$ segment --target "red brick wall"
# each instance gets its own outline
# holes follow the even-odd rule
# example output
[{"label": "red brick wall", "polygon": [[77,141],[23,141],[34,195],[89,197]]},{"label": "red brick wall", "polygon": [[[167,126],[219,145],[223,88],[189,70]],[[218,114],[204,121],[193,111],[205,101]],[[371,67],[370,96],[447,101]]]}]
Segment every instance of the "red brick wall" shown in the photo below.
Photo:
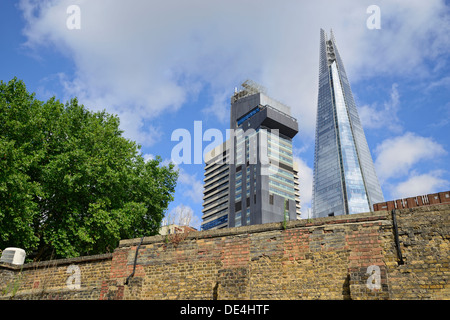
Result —
[{"label": "red brick wall", "polygon": [[[450,274],[450,205],[440,205],[397,210],[398,233],[394,232],[391,212],[385,211],[289,222],[285,227],[280,223],[144,238],[138,252],[134,276],[125,282],[133,271],[136,249],[141,239],[123,240],[113,254],[24,265],[22,268],[4,264],[0,264],[0,299],[174,299],[197,300],[220,299],[433,299],[450,299],[448,279]],[[77,289],[70,286],[68,266],[79,266],[80,285]],[[404,264],[398,263],[400,253]],[[396,235],[399,240],[399,248],[395,241]]]},{"label": "red brick wall", "polygon": [[380,203],[374,204],[374,211],[380,211],[387,210],[411,208],[423,206],[427,205],[446,204],[450,204],[450,191],[442,192],[420,196],[406,198],[404,199],[399,199]]}]

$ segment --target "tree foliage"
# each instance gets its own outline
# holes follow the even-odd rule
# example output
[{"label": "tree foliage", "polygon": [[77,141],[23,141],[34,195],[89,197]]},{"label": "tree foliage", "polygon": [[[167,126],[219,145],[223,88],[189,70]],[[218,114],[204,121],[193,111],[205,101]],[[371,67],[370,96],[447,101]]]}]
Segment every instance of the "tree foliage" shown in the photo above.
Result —
[{"label": "tree foliage", "polygon": [[156,234],[169,204],[172,200],[178,174],[173,165],[163,166],[160,157],[145,162],[137,144],[122,137],[118,117],[104,112],[90,112],[74,98],[64,105],[53,97],[45,102],[37,100],[34,94],[28,93],[23,82],[15,78],[7,83],[0,81],[0,249],[11,246],[24,248],[29,256],[36,260],[97,254],[114,251],[120,239]]}]

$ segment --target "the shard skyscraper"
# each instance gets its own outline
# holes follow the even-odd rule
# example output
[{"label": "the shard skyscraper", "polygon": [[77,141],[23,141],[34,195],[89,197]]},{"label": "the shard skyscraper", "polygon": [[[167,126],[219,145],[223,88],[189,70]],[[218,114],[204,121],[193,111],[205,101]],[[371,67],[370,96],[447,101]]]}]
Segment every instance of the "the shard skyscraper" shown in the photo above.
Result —
[{"label": "the shard skyscraper", "polygon": [[373,204],[384,201],[380,185],[377,178],[373,162],[361,123],[341,57],[338,51],[332,30],[328,39],[326,32],[321,29],[320,34],[320,51],[319,82],[315,146],[314,176],[312,210],[314,218],[339,215],[359,213],[373,211]]}]

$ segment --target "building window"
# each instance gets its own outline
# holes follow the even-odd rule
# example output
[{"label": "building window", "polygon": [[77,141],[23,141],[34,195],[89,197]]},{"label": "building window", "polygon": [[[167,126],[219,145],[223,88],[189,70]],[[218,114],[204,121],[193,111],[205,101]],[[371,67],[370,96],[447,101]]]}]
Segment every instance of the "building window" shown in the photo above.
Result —
[{"label": "building window", "polygon": [[269,204],[273,205],[274,203],[274,195],[273,194],[269,194]]},{"label": "building window", "polygon": [[224,215],[224,216],[218,218],[207,223],[203,225],[202,225],[201,229],[203,230],[207,230],[212,228],[218,225],[228,222],[228,215]]},{"label": "building window", "polygon": [[236,227],[241,226],[241,212],[239,211],[240,212],[236,212],[235,217],[235,225]]},{"label": "building window", "polygon": [[245,121],[250,118],[261,110],[260,109],[259,107],[256,107],[247,114],[241,117],[237,120],[237,125],[239,126]]}]

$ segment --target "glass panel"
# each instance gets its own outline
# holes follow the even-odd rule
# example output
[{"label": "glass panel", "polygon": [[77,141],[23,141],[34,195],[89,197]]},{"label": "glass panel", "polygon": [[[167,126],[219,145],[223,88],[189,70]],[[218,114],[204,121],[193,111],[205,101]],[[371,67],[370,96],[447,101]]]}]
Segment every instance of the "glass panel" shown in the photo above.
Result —
[{"label": "glass panel", "polygon": [[261,110],[260,109],[259,107],[256,108],[251,111],[251,112],[246,115],[245,115],[237,120],[237,125],[239,126],[245,121],[250,118]]},{"label": "glass panel", "polygon": [[338,71],[336,66],[336,62],[333,62],[332,67],[331,65],[337,118],[339,127],[340,148],[342,159],[344,172],[349,214],[365,212],[371,211],[369,210],[368,201],[362,176],[352,132],[342,89],[340,82]]},{"label": "glass panel", "polygon": [[228,215],[224,215],[224,216],[218,218],[204,224],[201,227],[202,230],[207,230],[224,223],[228,222]]}]

